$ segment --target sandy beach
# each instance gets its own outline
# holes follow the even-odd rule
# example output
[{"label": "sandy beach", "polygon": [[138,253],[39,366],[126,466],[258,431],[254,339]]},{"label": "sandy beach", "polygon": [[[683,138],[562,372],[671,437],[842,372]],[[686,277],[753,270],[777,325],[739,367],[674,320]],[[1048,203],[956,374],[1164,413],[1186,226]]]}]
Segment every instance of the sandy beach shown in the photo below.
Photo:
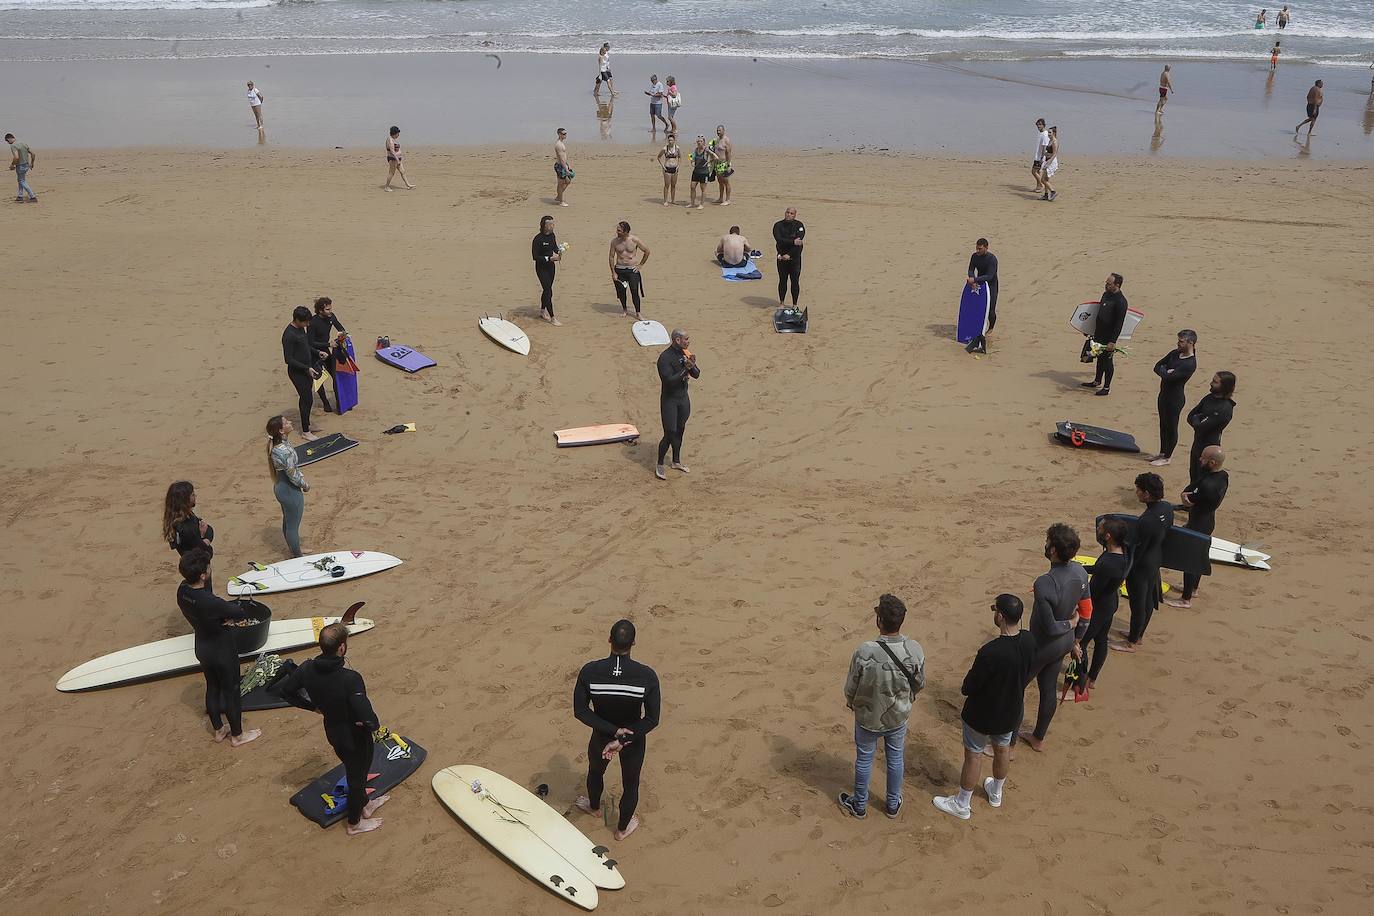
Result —
[{"label": "sandy beach", "polygon": [[[0,910],[59,913],[360,911],[399,903],[423,913],[571,913],[481,844],[435,801],[428,780],[440,766],[481,762],[567,806],[581,789],[587,731],[570,716],[572,679],[622,614],[639,625],[638,657],[663,677],[664,723],[649,739],[640,832],[614,849],[629,886],[603,896],[602,910],[655,914],[906,912],[1181,913],[1360,913],[1374,883],[1370,748],[1373,621],[1356,545],[1374,514],[1366,457],[1374,443],[1363,344],[1370,330],[1373,171],[1367,163],[1073,158],[1054,206],[1030,199],[1024,157],[756,153],[741,136],[735,207],[662,208],[649,145],[573,146],[577,175],[557,235],[574,244],[556,285],[560,329],[541,324],[527,244],[553,192],[546,149],[410,147],[411,193],[382,194],[378,151],[44,150],[31,179],[43,202],[9,212],[4,320],[10,339],[2,473],[11,681],[0,706],[12,739],[0,767],[10,792]],[[217,575],[285,556],[260,433],[268,415],[295,407],[278,344],[290,307],[327,294],[363,352],[379,334],[429,353],[440,365],[410,377],[364,357],[359,408],[318,424],[361,440],[360,447],[308,469],[305,550],[377,549],[403,557],[405,566],[375,577],[269,599],[278,619],[335,611],[359,599],[379,625],[350,646],[383,721],[429,747],[429,762],[394,793],[382,832],[354,840],[304,821],[286,799],[333,763],[315,717],[290,709],[247,715],[265,737],[235,751],[208,741],[196,674],[75,696],[53,690],[61,673],[88,658],[187,630],[175,603],[174,555],[158,540],[162,493],[178,477],[196,482],[200,513],[217,528]],[[1269,546],[1272,573],[1218,567],[1190,612],[1161,608],[1142,654],[1112,657],[1089,704],[1061,708],[1043,754],[1019,753],[1003,808],[958,823],[930,807],[959,777],[959,681],[990,629],[986,604],[1000,590],[1029,597],[1047,524],[1066,520],[1087,537],[1096,513],[1131,509],[1138,457],[1072,451],[1047,439],[1058,419],[1129,430],[1154,445],[1154,363],[1185,325],[1199,331],[1199,379],[1227,368],[1239,374],[1237,418],[1225,435],[1231,484],[1217,534]],[[890,590],[909,604],[906,632],[925,646],[929,684],[912,713],[903,817],[847,821],[832,798],[852,777],[852,720],[839,689],[852,649],[871,634],[873,600]],[[622,217],[649,246],[646,315],[689,330],[703,370],[685,443],[691,475],[651,476],[658,421],[654,352],[635,346],[606,278],[605,247]],[[732,221],[761,247],[788,204],[808,225],[808,336],[773,334],[775,271],[754,285],[723,284],[708,257]],[[1145,318],[1108,399],[1085,397],[1069,310],[1098,293],[1109,270]],[[990,356],[975,360],[951,340],[960,278],[979,234],[1001,258],[1001,314]],[[642,429],[639,445],[556,451],[553,429],[624,420]],[[528,330],[534,349],[524,360],[481,336],[477,317],[499,310]],[[1187,481],[1186,462],[1163,474],[1172,499]],[[380,435],[406,421],[416,434]]]}]

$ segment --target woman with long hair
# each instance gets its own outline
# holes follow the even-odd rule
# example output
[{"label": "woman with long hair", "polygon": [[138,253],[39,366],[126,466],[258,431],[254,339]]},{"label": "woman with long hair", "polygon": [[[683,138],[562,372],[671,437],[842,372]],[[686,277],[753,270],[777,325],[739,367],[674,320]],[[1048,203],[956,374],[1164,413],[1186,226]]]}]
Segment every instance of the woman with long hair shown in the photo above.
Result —
[{"label": "woman with long hair", "polygon": [[274,480],[274,493],[282,508],[283,518],[282,533],[293,558],[302,556],[299,533],[304,510],[304,493],[309,491],[309,486],[300,472],[298,455],[287,439],[293,428],[289,418],[279,415],[267,420],[266,429],[270,442],[268,453],[268,462],[270,473]]},{"label": "woman with long hair", "polygon": [[196,494],[192,482],[182,480],[170,485],[165,496],[162,535],[168,546],[182,556],[195,549],[203,549],[213,556],[212,542],[214,538],[213,528],[195,514]]}]

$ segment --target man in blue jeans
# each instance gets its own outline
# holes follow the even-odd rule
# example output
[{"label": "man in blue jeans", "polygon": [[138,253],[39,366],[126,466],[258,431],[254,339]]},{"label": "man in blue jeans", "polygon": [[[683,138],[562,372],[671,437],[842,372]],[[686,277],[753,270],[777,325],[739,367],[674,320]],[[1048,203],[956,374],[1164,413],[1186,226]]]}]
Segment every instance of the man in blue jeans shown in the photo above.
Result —
[{"label": "man in blue jeans", "polygon": [[878,637],[860,645],[853,654],[844,688],[847,704],[854,712],[856,756],[854,793],[842,792],[838,795],[839,806],[847,815],[861,819],[866,817],[871,772],[878,741],[884,741],[887,774],[885,812],[889,818],[896,818],[902,806],[902,783],[907,722],[915,696],[925,685],[924,652],[917,642],[900,633],[907,609],[901,600],[890,594],[882,594],[875,609]]},{"label": "man in blue jeans", "polygon": [[6,133],[5,140],[11,149],[12,155],[11,170],[16,171],[18,185],[17,190],[16,202],[23,202],[27,192],[29,202],[37,202],[37,197],[29,186],[26,180],[27,174],[36,162],[36,157],[27,144],[16,140],[15,136],[11,133]]}]

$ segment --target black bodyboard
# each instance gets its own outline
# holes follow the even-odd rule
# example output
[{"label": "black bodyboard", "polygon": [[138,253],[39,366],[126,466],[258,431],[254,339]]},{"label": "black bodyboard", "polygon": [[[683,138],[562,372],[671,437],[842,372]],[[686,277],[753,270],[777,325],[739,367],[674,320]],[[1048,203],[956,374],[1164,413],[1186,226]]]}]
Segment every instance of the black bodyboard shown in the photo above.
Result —
[{"label": "black bodyboard", "polygon": [[[368,782],[365,788],[369,798],[381,795],[393,788],[418,770],[427,756],[426,750],[408,738],[402,736],[399,743],[392,738],[376,744]],[[346,796],[334,796],[334,789],[344,776],[344,766],[340,764],[293,795],[289,801],[305,816],[323,827],[327,827],[346,817]]]},{"label": "black bodyboard", "polygon": [[[1176,525],[1167,532],[1164,540],[1161,567],[1187,573],[1210,575],[1212,571],[1210,556],[1211,537]],[[1118,519],[1126,523],[1128,530],[1128,545],[1134,543],[1136,526],[1138,517],[1122,513],[1112,513],[1096,517],[1097,524],[1108,518]]]},{"label": "black bodyboard", "polygon": [[809,325],[809,309],[798,310],[784,307],[776,309],[773,318],[775,329],[778,333],[807,333]]},{"label": "black bodyboard", "polygon": [[350,439],[341,433],[333,433],[302,444],[296,447],[299,465],[303,467],[344,452],[358,445],[357,441]]},{"label": "black bodyboard", "polygon": [[1061,420],[1056,426],[1054,438],[1070,446],[1084,448],[1094,448],[1134,453],[1139,453],[1140,449],[1130,434],[1118,431]]}]

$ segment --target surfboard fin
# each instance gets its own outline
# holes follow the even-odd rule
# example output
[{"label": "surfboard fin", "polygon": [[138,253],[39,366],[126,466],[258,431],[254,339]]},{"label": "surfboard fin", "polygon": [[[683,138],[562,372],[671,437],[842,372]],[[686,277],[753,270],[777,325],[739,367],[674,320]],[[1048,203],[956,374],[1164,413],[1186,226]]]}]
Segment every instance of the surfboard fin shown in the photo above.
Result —
[{"label": "surfboard fin", "polygon": [[355,621],[356,614],[366,603],[364,600],[353,604],[345,611],[341,617],[341,622],[346,625],[352,625]]}]

